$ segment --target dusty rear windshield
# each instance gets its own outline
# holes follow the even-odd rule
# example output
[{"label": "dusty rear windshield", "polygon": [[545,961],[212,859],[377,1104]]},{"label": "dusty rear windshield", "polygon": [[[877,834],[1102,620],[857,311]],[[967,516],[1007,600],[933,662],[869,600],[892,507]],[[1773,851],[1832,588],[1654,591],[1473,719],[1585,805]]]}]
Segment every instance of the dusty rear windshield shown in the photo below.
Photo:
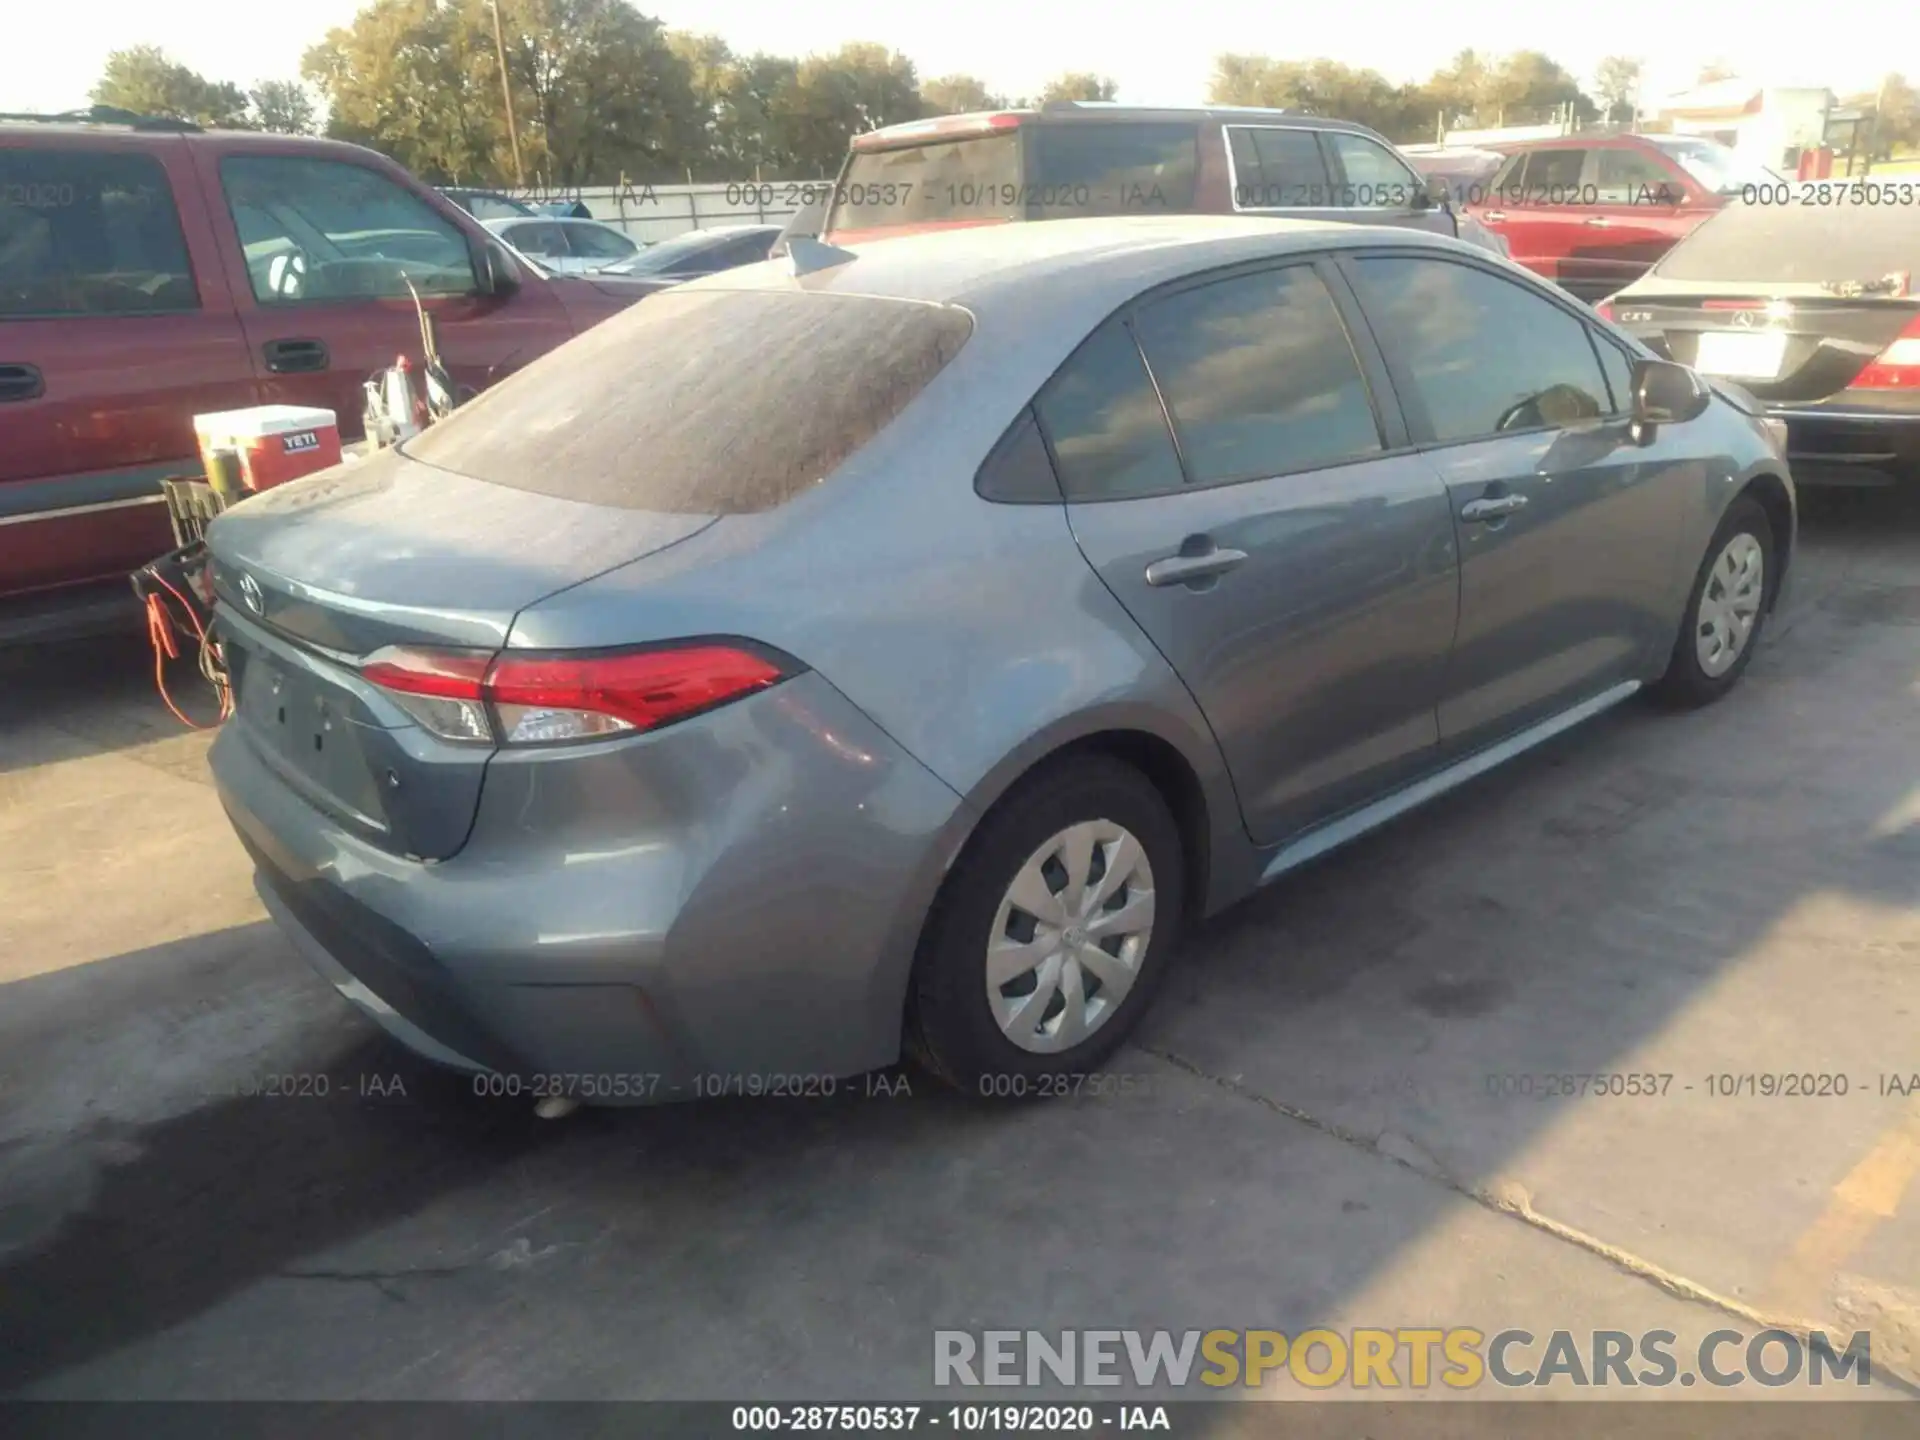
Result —
[{"label": "dusty rear windshield", "polygon": [[1828,205],[1799,203],[1797,194],[1784,204],[1734,202],[1699,227],[1656,266],[1653,273],[1662,279],[1793,284],[1880,280],[1894,272],[1920,270],[1920,229],[1911,206],[1871,203],[1874,196]]},{"label": "dusty rear windshield", "polygon": [[897,415],[953,359],[972,331],[971,317],[959,308],[889,299],[786,291],[673,290],[648,297],[485,392],[406,445],[406,454],[425,463],[512,488],[595,504],[673,513],[730,514],[770,510],[823,480]]}]

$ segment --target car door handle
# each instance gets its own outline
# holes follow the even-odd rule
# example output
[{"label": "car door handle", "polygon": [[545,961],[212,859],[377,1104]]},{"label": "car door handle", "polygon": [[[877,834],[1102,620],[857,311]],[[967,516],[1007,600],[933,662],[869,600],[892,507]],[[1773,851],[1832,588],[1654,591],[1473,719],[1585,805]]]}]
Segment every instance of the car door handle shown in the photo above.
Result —
[{"label": "car door handle", "polygon": [[1145,569],[1145,579],[1150,586],[1161,587],[1179,584],[1187,584],[1221,575],[1244,563],[1248,557],[1247,552],[1230,549],[1214,548],[1201,553],[1183,553],[1161,558],[1150,563]]},{"label": "car door handle", "polygon": [[282,339],[267,341],[262,348],[267,370],[277,374],[321,372],[328,369],[330,362],[327,348],[323,341],[312,339]]},{"label": "car door handle", "polygon": [[1459,514],[1461,520],[1472,523],[1492,521],[1512,514],[1525,507],[1528,502],[1525,494],[1509,493],[1503,495],[1479,498],[1468,502],[1461,507]]},{"label": "car door handle", "polygon": [[1584,226],[1602,228],[1610,227],[1613,223],[1609,218],[1602,216],[1587,217],[1583,222]]},{"label": "car door handle", "polygon": [[34,366],[26,364],[0,364],[0,403],[31,400],[44,394],[44,382],[41,372]]},{"label": "car door handle", "polygon": [[1483,223],[1497,223],[1504,222],[1507,218],[1505,211],[1483,211],[1479,217]]}]

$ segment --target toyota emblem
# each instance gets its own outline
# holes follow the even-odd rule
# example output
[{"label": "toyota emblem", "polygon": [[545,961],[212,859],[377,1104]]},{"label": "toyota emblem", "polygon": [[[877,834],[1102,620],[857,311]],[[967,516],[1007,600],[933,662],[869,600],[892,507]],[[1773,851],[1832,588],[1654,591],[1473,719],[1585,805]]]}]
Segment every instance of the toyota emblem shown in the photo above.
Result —
[{"label": "toyota emblem", "polygon": [[243,573],[240,579],[239,588],[242,597],[248,609],[256,615],[262,615],[264,611],[264,597],[260,586],[252,575]]}]

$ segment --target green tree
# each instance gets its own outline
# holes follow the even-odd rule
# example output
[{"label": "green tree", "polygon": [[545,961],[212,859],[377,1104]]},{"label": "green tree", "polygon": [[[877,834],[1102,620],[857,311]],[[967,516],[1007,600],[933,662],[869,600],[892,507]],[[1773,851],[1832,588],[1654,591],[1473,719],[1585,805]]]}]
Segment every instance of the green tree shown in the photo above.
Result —
[{"label": "green tree", "polygon": [[1412,94],[1369,69],[1357,69],[1329,60],[1287,61],[1247,55],[1218,56],[1208,96],[1213,103],[1281,108],[1365,124],[1390,136],[1402,137],[1413,117]]},{"label": "green tree", "polygon": [[855,42],[828,56],[812,56],[800,62],[790,83],[773,96],[769,147],[782,170],[791,178],[837,175],[853,135],[922,117],[923,105],[913,64],[906,57],[876,44]]},{"label": "green tree", "polygon": [[1602,104],[1607,119],[1612,120],[1623,112],[1630,114],[1638,97],[1643,73],[1642,63],[1639,59],[1623,56],[1610,56],[1601,60],[1596,68],[1593,88],[1595,97]]},{"label": "green tree", "polygon": [[247,96],[232,82],[213,82],[174,60],[157,46],[140,45],[111,52],[90,96],[94,103],[150,116],[188,121],[205,126],[230,128],[243,127],[247,121]]},{"label": "green tree", "polygon": [[1116,97],[1118,86],[1114,79],[1089,72],[1066,72],[1044,85],[1039,98],[1040,104],[1052,101],[1111,101]]},{"label": "green tree", "polygon": [[303,135],[316,133],[317,115],[313,100],[303,85],[295,81],[269,81],[259,82],[249,94],[252,124],[257,128],[272,132]]},{"label": "green tree", "polygon": [[1570,106],[1576,119],[1590,120],[1599,113],[1571,73],[1540,51],[1519,51],[1502,58],[1489,72],[1485,97],[1504,117],[1504,124],[1544,122],[1560,108]]},{"label": "green tree", "polygon": [[1900,73],[1891,73],[1885,77],[1875,99],[1875,118],[1874,151],[1876,158],[1889,159],[1897,150],[1920,146],[1920,94]]},{"label": "green tree", "polygon": [[984,82],[970,75],[955,74],[924,82],[920,88],[926,114],[932,115],[960,114],[1008,108],[1008,99],[989,90]]}]

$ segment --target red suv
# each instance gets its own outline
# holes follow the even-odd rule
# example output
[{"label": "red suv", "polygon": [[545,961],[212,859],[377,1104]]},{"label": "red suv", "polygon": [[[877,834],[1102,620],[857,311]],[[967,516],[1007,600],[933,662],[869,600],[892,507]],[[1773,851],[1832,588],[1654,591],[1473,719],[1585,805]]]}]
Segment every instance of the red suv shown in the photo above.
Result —
[{"label": "red suv", "polygon": [[404,352],[419,358],[419,325],[408,281],[437,319],[441,351],[458,386],[477,391],[646,293],[618,279],[546,276],[512,257],[476,220],[381,155],[345,143],[247,133],[205,132],[175,122],[63,120],[0,124],[0,644],[93,628],[132,607],[126,573],[172,546],[158,480],[198,470],[193,415],[280,402],[334,409],[346,440],[360,433],[363,380]]},{"label": "red suv", "polygon": [[1589,301],[1606,297],[1640,277],[1684,236],[1750,185],[1779,180],[1771,172],[1742,160],[1729,148],[1701,137],[1669,135],[1569,136],[1502,147],[1510,157],[1505,164],[1469,197],[1468,212],[1506,240],[1512,259]]}]

